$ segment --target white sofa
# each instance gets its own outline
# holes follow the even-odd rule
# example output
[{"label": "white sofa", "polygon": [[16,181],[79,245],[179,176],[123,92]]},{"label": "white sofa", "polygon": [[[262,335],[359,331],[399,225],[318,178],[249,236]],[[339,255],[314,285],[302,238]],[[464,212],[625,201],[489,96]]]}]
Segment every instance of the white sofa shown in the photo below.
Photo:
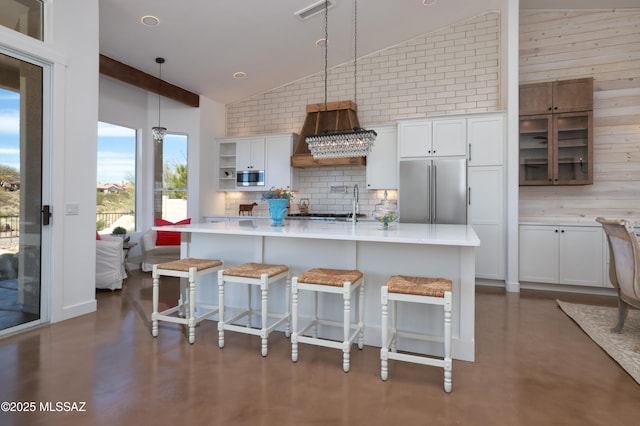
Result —
[{"label": "white sofa", "polygon": [[95,285],[97,289],[108,289],[113,290],[122,288],[123,279],[127,277],[124,265],[123,238],[105,235],[99,240],[96,240],[96,281]]},{"label": "white sofa", "polygon": [[149,230],[143,234],[140,240],[143,259],[141,265],[142,272],[150,272],[154,264],[162,263],[180,259],[180,245],[156,245],[157,236],[157,232],[153,230]]}]

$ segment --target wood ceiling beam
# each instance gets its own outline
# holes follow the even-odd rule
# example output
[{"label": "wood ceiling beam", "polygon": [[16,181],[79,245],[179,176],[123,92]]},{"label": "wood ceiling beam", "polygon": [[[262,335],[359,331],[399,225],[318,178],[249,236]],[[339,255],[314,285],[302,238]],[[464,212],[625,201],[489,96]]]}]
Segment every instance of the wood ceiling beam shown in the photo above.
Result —
[{"label": "wood ceiling beam", "polygon": [[123,63],[119,62],[104,55],[100,54],[99,69],[101,74],[105,75],[159,95],[172,99],[192,107],[199,107],[199,95],[186,90],[141,71]]}]

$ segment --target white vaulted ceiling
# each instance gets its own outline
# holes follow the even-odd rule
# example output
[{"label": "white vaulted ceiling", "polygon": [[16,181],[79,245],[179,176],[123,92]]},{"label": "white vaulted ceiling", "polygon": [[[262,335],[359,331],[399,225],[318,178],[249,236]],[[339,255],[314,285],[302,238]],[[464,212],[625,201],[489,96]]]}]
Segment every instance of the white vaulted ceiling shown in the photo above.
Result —
[{"label": "white vaulted ceiling", "polygon": [[[164,80],[222,103],[234,102],[321,71],[324,64],[324,50],[314,43],[324,36],[324,12],[303,21],[293,14],[319,0],[100,0],[100,53],[152,75],[157,75],[158,69],[155,58],[161,56],[167,58],[162,70]],[[434,5],[424,6],[422,0],[358,0],[358,56],[366,55],[450,24],[490,10],[497,10],[505,0],[437,0]],[[353,59],[353,0],[330,0],[336,5],[329,10],[329,67]],[[521,0],[521,9],[639,7],[639,0]],[[141,16],[154,15],[161,21],[157,27],[146,27],[141,22]],[[247,73],[245,79],[234,79],[233,74],[239,71]]]}]

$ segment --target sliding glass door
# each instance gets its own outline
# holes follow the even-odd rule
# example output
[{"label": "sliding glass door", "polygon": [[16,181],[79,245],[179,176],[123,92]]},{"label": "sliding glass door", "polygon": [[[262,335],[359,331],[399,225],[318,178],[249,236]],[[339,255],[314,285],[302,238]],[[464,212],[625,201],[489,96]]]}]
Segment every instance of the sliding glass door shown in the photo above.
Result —
[{"label": "sliding glass door", "polygon": [[41,278],[42,264],[42,245],[43,227],[49,222],[48,206],[43,206],[43,150],[43,66],[0,52],[0,336],[39,322],[42,316]]}]

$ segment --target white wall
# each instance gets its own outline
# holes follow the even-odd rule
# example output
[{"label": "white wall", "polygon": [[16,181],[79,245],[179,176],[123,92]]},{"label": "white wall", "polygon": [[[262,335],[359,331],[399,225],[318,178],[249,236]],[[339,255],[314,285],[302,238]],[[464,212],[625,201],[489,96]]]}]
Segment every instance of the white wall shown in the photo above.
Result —
[{"label": "white wall", "polygon": [[[64,81],[57,80],[53,98],[54,108],[63,107],[63,111],[54,110],[53,168],[55,172],[53,186],[53,279],[51,283],[51,321],[55,322],[96,310],[95,293],[95,190],[96,162],[86,160],[96,158],[97,148],[98,93],[99,51],[98,29],[99,23],[99,13],[98,0],[67,0],[62,2],[45,2],[51,8],[52,28],[52,38],[50,48],[66,57],[65,76]],[[63,215],[67,203],[79,203],[79,215]]]},{"label": "white wall", "polygon": [[[199,108],[195,108],[164,98],[161,103],[161,123],[171,133],[180,133],[188,135],[189,195],[188,213],[195,221],[204,214],[208,214],[215,209],[216,197],[214,176],[215,146],[216,133],[224,133],[224,105],[201,96]],[[151,127],[157,124],[158,100],[157,95],[104,76],[100,76],[100,101],[99,120],[137,129],[139,133],[138,160],[137,171],[138,176],[139,198],[137,207],[138,215],[138,231],[143,232],[153,225],[153,158],[154,142],[151,135]]]},{"label": "white wall", "polygon": [[[97,131],[97,122],[101,120],[142,130],[140,153],[141,162],[139,172],[147,187],[143,190],[142,217],[150,225],[152,216],[150,158],[149,151],[152,141],[147,130],[157,118],[157,97],[135,88],[107,78],[99,78],[99,0],[66,0],[45,3],[51,27],[46,33],[50,37],[45,44],[0,27],[0,44],[11,50],[51,64],[53,93],[50,101],[52,112],[50,129],[45,128],[45,142],[50,141],[51,163],[46,165],[50,170],[50,178],[45,176],[46,196],[45,202],[52,205],[53,219],[51,227],[43,232],[43,244],[46,256],[45,264],[52,263],[43,273],[43,302],[49,300],[43,320],[59,321],[95,311],[95,242]],[[163,124],[172,131],[189,134],[190,189],[195,195],[190,198],[189,211],[195,218],[200,216],[200,203],[212,204],[200,192],[200,137],[213,142],[224,120],[224,107],[212,101],[205,101],[206,108],[192,108],[170,101],[163,101]],[[65,215],[65,205],[76,202],[79,207],[79,215]],[[211,124],[201,131],[200,118],[201,111],[205,111]],[[45,102],[50,98],[45,93]],[[45,116],[45,125],[50,120]]]}]

